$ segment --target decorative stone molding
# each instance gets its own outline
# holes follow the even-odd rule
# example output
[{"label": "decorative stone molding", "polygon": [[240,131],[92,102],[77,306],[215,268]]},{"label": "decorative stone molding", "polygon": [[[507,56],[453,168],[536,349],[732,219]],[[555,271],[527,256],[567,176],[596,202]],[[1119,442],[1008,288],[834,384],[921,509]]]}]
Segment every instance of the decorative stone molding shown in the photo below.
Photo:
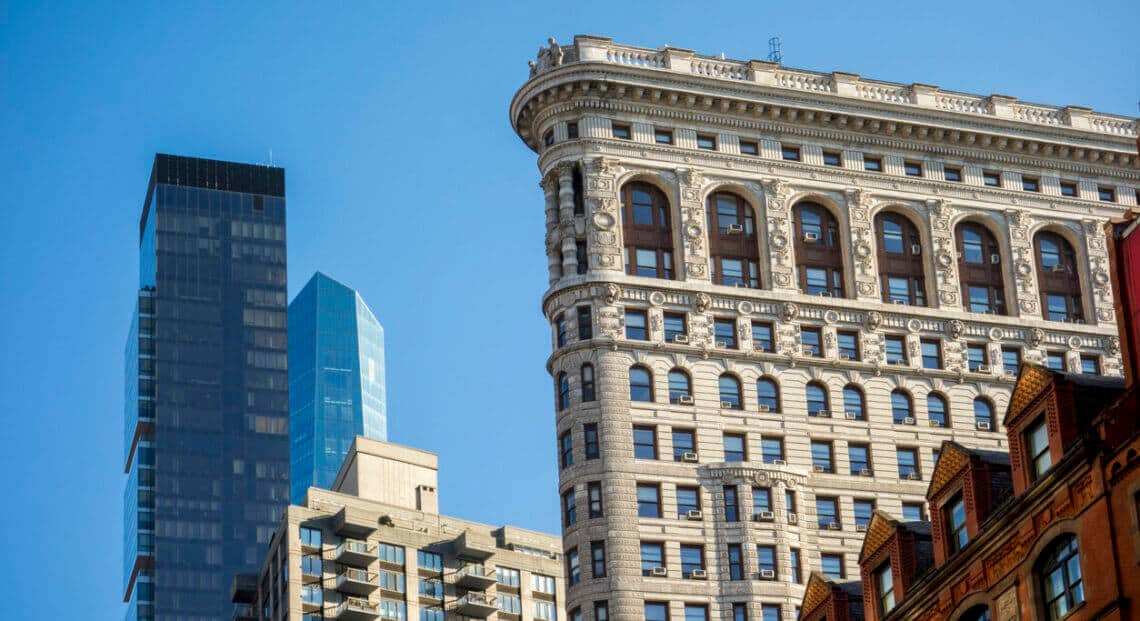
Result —
[{"label": "decorative stone molding", "polygon": [[792,188],[779,179],[765,179],[762,183],[764,188],[765,208],[765,221],[769,255],[768,267],[771,275],[772,290],[795,291],[797,286],[792,255],[792,245],[793,235],[789,200],[793,192]]},{"label": "decorative stone molding", "polygon": [[704,181],[704,177],[700,171],[689,168],[676,169],[679,190],[678,194],[680,199],[679,210],[682,233],[681,237],[684,275],[686,281],[709,281],[707,238],[705,209],[701,199]]},{"label": "decorative stone molding", "polygon": [[960,286],[957,273],[956,244],[953,231],[950,224],[955,212],[948,201],[940,199],[929,199],[925,201],[929,216],[931,229],[931,239],[934,249],[933,253],[937,302],[939,308],[958,309],[962,308],[960,298]]},{"label": "decorative stone molding", "polygon": [[856,298],[874,300],[879,298],[878,293],[879,289],[877,268],[873,250],[874,244],[873,226],[869,214],[869,207],[865,192],[858,189],[848,189],[843,192],[846,199],[848,225],[850,230],[851,262]]},{"label": "decorative stone molding", "polygon": [[615,163],[603,157],[597,157],[587,161],[584,177],[586,200],[591,216],[590,237],[588,247],[591,269],[604,271],[619,272],[623,270],[621,235],[619,223],[619,198],[615,180],[617,167]]}]

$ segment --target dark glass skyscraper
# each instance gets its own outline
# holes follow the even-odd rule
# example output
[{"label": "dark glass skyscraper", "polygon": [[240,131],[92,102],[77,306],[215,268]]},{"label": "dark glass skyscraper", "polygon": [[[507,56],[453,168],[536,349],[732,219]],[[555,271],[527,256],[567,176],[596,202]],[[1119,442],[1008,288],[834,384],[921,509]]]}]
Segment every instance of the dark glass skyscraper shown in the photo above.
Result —
[{"label": "dark glass skyscraper", "polygon": [[318,271],[289,305],[289,344],[291,459],[291,496],[294,504],[301,504],[308,486],[330,488],[354,438],[359,435],[378,440],[387,440],[384,345],[382,326],[357,291]]},{"label": "dark glass skyscraper", "polygon": [[125,469],[129,479],[124,495],[124,601],[129,603],[126,620],[191,621],[230,617],[229,584],[235,573],[258,571],[261,556],[288,500],[289,464],[284,169],[157,154],[140,221],[139,295],[126,349]]}]

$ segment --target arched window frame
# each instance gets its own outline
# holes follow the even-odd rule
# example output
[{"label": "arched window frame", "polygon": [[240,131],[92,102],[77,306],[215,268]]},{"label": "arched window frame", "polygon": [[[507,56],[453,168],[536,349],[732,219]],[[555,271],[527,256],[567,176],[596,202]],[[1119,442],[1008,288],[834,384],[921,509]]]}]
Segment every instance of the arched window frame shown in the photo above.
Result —
[{"label": "arched window frame", "polygon": [[557,396],[558,410],[563,411],[570,407],[570,391],[569,378],[565,372],[560,372],[557,376],[556,380]]},{"label": "arched window frame", "polygon": [[[911,219],[896,211],[882,211],[875,216],[874,221],[877,244],[877,257],[882,300],[887,303],[891,303],[927,307],[926,279],[921,234]],[[889,223],[897,226],[901,238],[897,244],[893,241],[888,241],[886,234]]]},{"label": "arched window frame", "polygon": [[[801,291],[810,295],[822,295],[841,298],[845,297],[845,276],[842,237],[838,220],[832,212],[821,204],[810,201],[802,201],[793,207],[797,279]],[[812,226],[810,231],[805,229],[804,215],[809,213],[818,216],[819,222],[818,232]]]},{"label": "arched window frame", "polygon": [[[996,422],[994,419],[995,406],[989,399],[980,396],[973,399],[973,408],[975,428],[979,430],[983,430],[992,431],[996,430]],[[985,408],[983,416],[980,408]]]},{"label": "arched window frame", "polygon": [[706,225],[709,240],[710,276],[713,283],[717,284],[757,289],[761,288],[760,261],[756,216],[756,211],[746,199],[732,192],[718,191],[710,194],[706,200]]},{"label": "arched window frame", "polygon": [[[949,427],[951,424],[949,400],[942,394],[938,392],[930,392],[927,396],[927,408],[928,420],[932,421],[932,426]],[[931,416],[933,411],[930,406],[932,402],[939,402],[941,405],[941,412],[942,418],[940,424],[934,425],[933,421],[939,420]]]},{"label": "arched window frame", "polygon": [[582,399],[583,402],[590,402],[596,400],[596,377],[593,365],[590,363],[585,363],[581,365],[580,374],[580,384]]},{"label": "arched window frame", "polygon": [[990,608],[988,604],[980,604],[973,606],[960,615],[956,621],[991,621],[992,615]]},{"label": "arched window frame", "polygon": [[[805,398],[807,402],[808,416],[818,416],[820,411],[830,411],[829,406],[829,397],[827,389],[825,385],[816,381],[812,381],[805,385]],[[822,399],[813,399],[813,395],[814,391],[818,391]]]},{"label": "arched window frame", "polygon": [[[1005,284],[1002,250],[997,238],[988,227],[978,222],[967,220],[959,223],[955,228],[955,242],[958,255],[958,270],[963,308],[970,312],[979,312],[987,314],[1006,315]],[[978,248],[974,249],[974,243],[967,244],[967,234],[972,234],[978,236]],[[986,300],[982,303],[980,293],[985,290]],[[971,298],[971,291],[975,291],[980,294]],[[980,258],[981,262],[975,262],[974,258]]]},{"label": "arched window frame", "polygon": [[[778,382],[773,378],[765,376],[757,379],[757,396],[758,406],[762,409],[766,406],[768,412],[781,412],[781,406],[780,387]],[[771,389],[771,398],[766,398],[764,394],[769,385]]]},{"label": "arched window frame", "polygon": [[892,417],[895,424],[901,424],[908,423],[907,418],[913,423],[914,417],[913,398],[908,392],[902,389],[894,389],[890,394]]},{"label": "arched window frame", "polygon": [[858,386],[854,384],[849,384],[843,387],[843,396],[844,418],[853,413],[855,420],[866,420],[866,401],[864,391]]},{"label": "arched window frame", "polygon": [[[1068,239],[1056,232],[1045,230],[1034,235],[1034,256],[1042,315],[1046,320],[1069,322],[1084,322],[1084,314],[1081,283],[1075,249]],[[1047,261],[1043,251],[1047,242],[1057,246],[1057,259]]]},{"label": "arched window frame", "polygon": [[740,379],[736,376],[730,373],[722,373],[718,379],[718,394],[722,408],[739,410],[743,408],[743,402],[742,385]]},{"label": "arched window frame", "polygon": [[692,386],[691,377],[688,372],[680,368],[674,368],[668,372],[669,399],[672,404],[692,405],[693,401],[692,396]]},{"label": "arched window frame", "polygon": [[[654,402],[653,373],[649,368],[641,365],[635,365],[629,368],[629,374],[630,400],[636,402]],[[645,383],[635,383],[635,375],[639,375],[645,373]],[[639,398],[642,396],[647,396],[647,398]]]},{"label": "arched window frame", "polygon": [[[1079,544],[1075,535],[1067,533],[1057,538],[1049,544],[1036,562],[1035,574],[1044,614],[1051,621],[1056,621],[1067,617],[1070,612],[1085,601]],[[1060,593],[1051,592],[1055,583],[1053,576],[1059,574],[1063,587]]]},{"label": "arched window frame", "polygon": [[[676,271],[673,238],[671,206],[665,194],[657,187],[643,181],[631,181],[621,187],[621,213],[626,270],[629,275],[666,279],[675,279]],[[649,206],[650,223],[637,223],[638,206]],[[654,257],[654,266],[639,265],[639,249],[646,258],[651,253]],[[648,196],[649,201],[634,201],[639,198],[638,191]]]}]

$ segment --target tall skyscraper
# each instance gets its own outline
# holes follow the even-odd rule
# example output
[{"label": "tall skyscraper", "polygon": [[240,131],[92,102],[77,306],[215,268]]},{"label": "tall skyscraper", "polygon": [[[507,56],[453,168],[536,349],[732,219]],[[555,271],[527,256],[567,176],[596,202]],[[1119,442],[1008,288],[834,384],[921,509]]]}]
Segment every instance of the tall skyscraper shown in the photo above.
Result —
[{"label": "tall skyscraper", "polygon": [[291,436],[291,497],[294,504],[301,503],[310,485],[329,489],[355,437],[359,435],[382,441],[387,439],[383,328],[357,291],[318,271],[289,305],[290,432]]},{"label": "tall skyscraper", "polygon": [[258,571],[262,553],[288,502],[288,399],[284,169],[160,154],[156,155],[140,221],[139,294],[126,349],[125,470],[129,478],[124,495],[124,601],[130,603],[126,619],[166,621],[228,618],[232,611],[228,591],[234,574]]},{"label": "tall skyscraper", "polygon": [[943,439],[976,449],[1003,449],[1007,443],[1001,420],[1021,358],[1075,373],[1120,375],[1121,365],[1103,224],[1137,205],[1136,119],[1078,108],[1028,104],[1006,96],[948,92],[927,84],[893,84],[849,74],[803,71],[764,61],[734,61],[675,48],[645,49],[583,35],[567,46],[543,48],[509,108],[513,128],[538,157],[545,199],[549,287],[542,300],[555,349],[547,365],[553,375],[566,558],[591,558],[590,569],[569,580],[567,610],[580,610],[585,621],[793,620],[810,570],[839,577],[856,575],[859,546],[874,510],[917,521],[928,517],[925,495]]}]

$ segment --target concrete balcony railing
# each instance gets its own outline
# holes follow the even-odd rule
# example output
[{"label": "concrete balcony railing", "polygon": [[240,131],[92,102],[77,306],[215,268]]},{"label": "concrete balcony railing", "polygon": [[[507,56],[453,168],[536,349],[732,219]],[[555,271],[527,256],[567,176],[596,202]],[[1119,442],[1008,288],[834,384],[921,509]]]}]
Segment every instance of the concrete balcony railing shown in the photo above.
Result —
[{"label": "concrete balcony railing", "polygon": [[377,550],[376,545],[361,540],[351,539],[346,539],[336,547],[334,554],[334,559],[339,563],[359,567],[367,567],[371,562],[377,558]]},{"label": "concrete balcony railing", "polygon": [[453,608],[453,610],[456,614],[469,617],[486,618],[498,610],[497,597],[480,592],[469,592],[457,600]]},{"label": "concrete balcony railing", "polygon": [[360,597],[346,597],[337,605],[333,612],[333,618],[346,621],[370,621],[379,618],[379,604]]},{"label": "concrete balcony railing", "polygon": [[336,579],[336,589],[344,593],[366,596],[370,594],[379,587],[377,580],[377,574],[363,569],[348,567],[344,567],[338,573]]},{"label": "concrete balcony railing", "polygon": [[476,563],[468,563],[458,570],[456,574],[456,583],[461,587],[470,589],[483,590],[497,583],[497,574],[495,570],[485,568],[482,564]]}]

